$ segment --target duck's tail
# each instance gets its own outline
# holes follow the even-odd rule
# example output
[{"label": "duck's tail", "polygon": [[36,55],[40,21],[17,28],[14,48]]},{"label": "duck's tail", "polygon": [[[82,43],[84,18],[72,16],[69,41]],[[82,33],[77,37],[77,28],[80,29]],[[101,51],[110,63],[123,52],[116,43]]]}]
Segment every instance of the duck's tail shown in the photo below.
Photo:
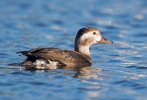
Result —
[{"label": "duck's tail", "polygon": [[7,64],[10,66],[31,66],[32,64],[32,62],[30,61],[25,61],[17,63]]},{"label": "duck's tail", "polygon": [[22,63],[12,63],[7,65],[11,66],[24,66],[24,64]]}]

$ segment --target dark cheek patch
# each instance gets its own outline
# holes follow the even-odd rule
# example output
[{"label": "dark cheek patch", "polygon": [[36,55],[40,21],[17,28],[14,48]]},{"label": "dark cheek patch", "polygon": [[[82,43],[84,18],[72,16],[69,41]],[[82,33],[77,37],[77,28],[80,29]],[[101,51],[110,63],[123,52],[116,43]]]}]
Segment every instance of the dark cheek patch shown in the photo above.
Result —
[{"label": "dark cheek patch", "polygon": [[93,38],[87,38],[89,39],[82,40],[80,44],[80,45],[85,46],[89,45],[93,43]]}]

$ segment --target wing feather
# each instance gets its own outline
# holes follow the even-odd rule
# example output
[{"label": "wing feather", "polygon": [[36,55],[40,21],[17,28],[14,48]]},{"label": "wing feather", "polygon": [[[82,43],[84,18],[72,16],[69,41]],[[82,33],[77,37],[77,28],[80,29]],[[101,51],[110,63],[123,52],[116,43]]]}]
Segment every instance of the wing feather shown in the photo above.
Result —
[{"label": "wing feather", "polygon": [[68,50],[64,50],[56,48],[34,48],[36,49],[32,49],[29,51],[25,51],[19,52],[28,57],[33,57],[33,56],[37,57],[41,57],[47,59],[57,61],[62,63],[68,66],[90,66],[92,63],[82,55],[79,53],[74,51]]}]

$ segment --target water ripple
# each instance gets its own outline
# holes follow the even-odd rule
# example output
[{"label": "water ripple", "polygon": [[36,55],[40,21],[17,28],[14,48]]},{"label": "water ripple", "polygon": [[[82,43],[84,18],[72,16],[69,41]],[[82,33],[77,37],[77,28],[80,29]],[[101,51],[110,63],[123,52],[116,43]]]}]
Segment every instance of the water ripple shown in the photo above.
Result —
[{"label": "water ripple", "polygon": [[[0,46],[0,99],[5,100],[35,100],[49,99],[57,100],[61,99],[76,100],[89,100],[93,99],[108,100],[146,100],[147,96],[146,94],[147,88],[147,60],[147,44],[146,40],[147,32],[147,7],[146,9],[147,1],[143,0],[111,0],[113,1],[105,0],[75,0],[74,2],[54,0],[1,0],[0,7]],[[18,62],[24,60],[25,56],[18,56],[15,52],[21,51],[43,46],[44,47],[55,47],[73,50],[74,44],[74,37],[79,29],[86,26],[95,27],[99,29],[103,36],[113,41],[114,43],[110,45],[99,44],[91,46],[91,55],[93,62],[92,68],[85,71],[84,75],[79,72],[82,70],[74,71],[60,69],[58,70],[49,70],[47,71],[41,70],[29,71],[22,67],[6,66],[10,63]],[[93,69],[100,69],[98,70],[91,70]]]}]

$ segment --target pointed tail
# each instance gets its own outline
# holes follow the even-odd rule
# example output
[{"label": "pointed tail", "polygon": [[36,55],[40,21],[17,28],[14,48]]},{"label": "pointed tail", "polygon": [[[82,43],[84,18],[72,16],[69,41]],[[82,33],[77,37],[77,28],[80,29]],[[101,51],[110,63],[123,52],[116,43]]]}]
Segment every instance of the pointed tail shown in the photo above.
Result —
[{"label": "pointed tail", "polygon": [[23,64],[21,63],[14,63],[10,64],[7,65],[11,66],[23,66]]}]

